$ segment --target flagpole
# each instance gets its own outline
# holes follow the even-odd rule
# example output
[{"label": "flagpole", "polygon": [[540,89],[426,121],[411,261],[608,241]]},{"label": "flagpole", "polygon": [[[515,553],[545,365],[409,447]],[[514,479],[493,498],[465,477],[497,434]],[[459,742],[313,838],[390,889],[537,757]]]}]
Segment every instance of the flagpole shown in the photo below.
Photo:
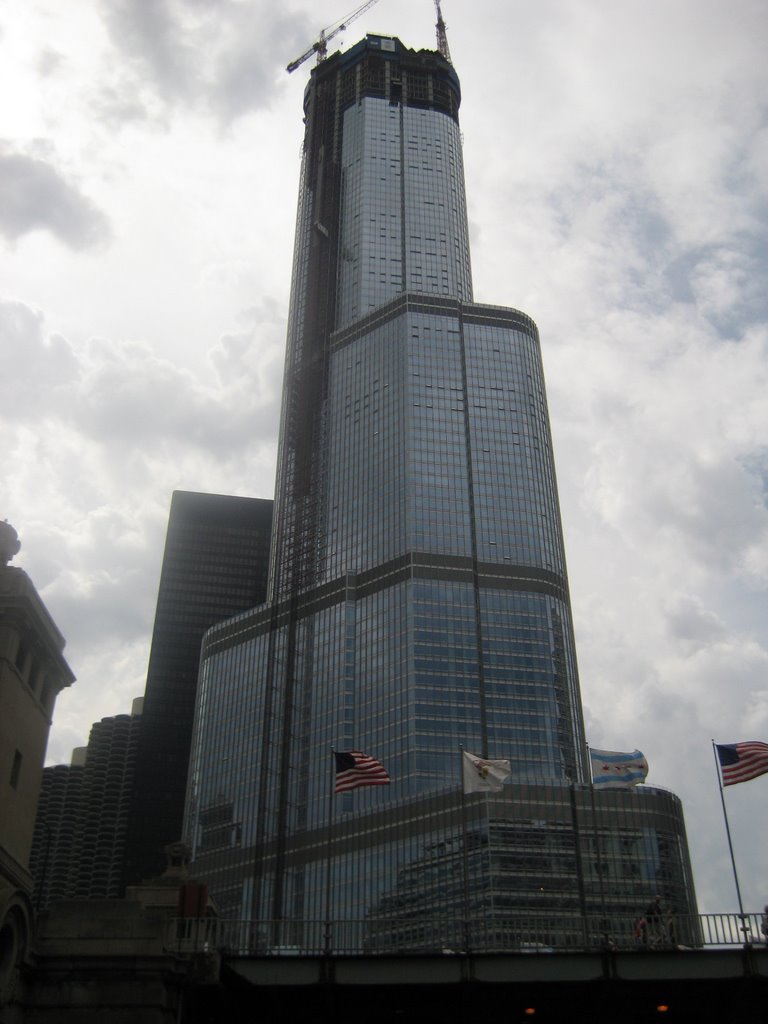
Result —
[{"label": "flagpole", "polygon": [[572,822],[574,833],[574,839],[576,862],[577,880],[582,918],[586,923],[587,909],[584,879],[584,872],[581,839],[578,816],[577,797],[574,781],[569,784]]},{"label": "flagpole", "polygon": [[723,789],[721,773],[721,768],[717,752],[715,741],[712,740],[713,753],[715,761],[720,795],[732,867],[739,908],[739,912],[742,922],[742,929],[746,934],[745,919],[733,848]]},{"label": "flagpole", "polygon": [[460,776],[461,810],[463,834],[462,843],[463,889],[464,945],[464,950],[467,955],[470,951],[469,946],[469,871],[467,841],[467,830],[466,797],[464,782],[464,747],[460,743],[459,747],[460,761]]},{"label": "flagpole", "polygon": [[605,888],[603,874],[602,854],[598,827],[594,780],[592,764],[591,747],[587,743],[587,748],[590,778],[590,788],[591,804],[596,857],[596,864],[599,882],[600,905],[602,914],[601,923],[605,927],[606,919]]},{"label": "flagpole", "polygon": [[331,747],[333,766],[327,823],[326,858],[326,882],[325,905],[324,938],[324,952],[327,957],[331,952],[331,877],[332,843],[333,824],[335,803],[334,804],[336,775],[335,749]]}]

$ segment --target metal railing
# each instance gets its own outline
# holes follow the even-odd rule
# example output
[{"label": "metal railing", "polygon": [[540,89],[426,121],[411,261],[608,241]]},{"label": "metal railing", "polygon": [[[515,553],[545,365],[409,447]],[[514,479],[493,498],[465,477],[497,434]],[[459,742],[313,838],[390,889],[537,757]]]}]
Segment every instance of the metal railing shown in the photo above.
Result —
[{"label": "metal railing", "polygon": [[531,953],[536,954],[601,950],[630,951],[717,948],[764,945],[767,937],[761,933],[761,913],[740,914],[669,915],[658,920],[605,915],[556,919],[549,917],[488,916],[465,919],[450,917],[373,917],[362,920],[321,921],[317,920],[230,920],[215,918],[171,918],[168,923],[166,949],[178,953],[218,952],[247,956],[345,956],[403,954]]}]

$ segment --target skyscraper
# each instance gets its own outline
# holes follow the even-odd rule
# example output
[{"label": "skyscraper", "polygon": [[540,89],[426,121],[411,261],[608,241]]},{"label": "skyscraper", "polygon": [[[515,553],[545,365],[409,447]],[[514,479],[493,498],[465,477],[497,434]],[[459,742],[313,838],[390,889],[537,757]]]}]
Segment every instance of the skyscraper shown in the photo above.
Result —
[{"label": "skyscraper", "polygon": [[71,765],[57,765],[44,768],[29,867],[35,883],[35,906],[38,911],[61,899],[115,899],[121,895],[127,824],[143,698],[133,700],[131,713],[103,718],[92,726],[87,746],[74,750]]},{"label": "skyscraper", "polygon": [[[398,39],[369,36],[345,53],[333,55],[313,69],[305,95],[305,134],[288,334],[268,603],[209,630],[203,647],[186,821],[197,873],[205,876],[225,913],[267,920],[366,919],[369,945],[387,944],[393,912],[406,917],[464,904],[469,913],[509,915],[510,908],[552,917],[613,905],[633,909],[659,886],[680,911],[691,909],[693,898],[679,801],[657,790],[596,799],[587,784],[586,752],[560,515],[537,326],[515,309],[473,304],[458,108],[461,88],[453,66],[437,52],[407,50]],[[386,764],[392,784],[333,798],[331,750],[364,750]],[[495,797],[460,797],[460,745],[482,756],[512,760],[513,780]],[[438,941],[424,933],[412,943]]]},{"label": "skyscraper", "polygon": [[209,626],[265,599],[272,512],[272,500],[182,491],[173,492],[158,594],[141,724],[136,742],[136,759],[126,841],[125,882],[134,883],[162,874],[166,866],[165,846],[179,840],[181,835],[201,639]]}]

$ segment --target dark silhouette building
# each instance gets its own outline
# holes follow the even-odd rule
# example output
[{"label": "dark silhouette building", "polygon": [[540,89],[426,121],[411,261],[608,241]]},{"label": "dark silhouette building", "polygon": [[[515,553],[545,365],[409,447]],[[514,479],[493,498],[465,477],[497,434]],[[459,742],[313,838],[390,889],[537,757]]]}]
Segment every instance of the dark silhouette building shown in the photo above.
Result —
[{"label": "dark silhouette building", "polygon": [[172,498],[158,596],[128,822],[124,882],[130,884],[161,874],[165,865],[164,847],[181,838],[189,753],[195,703],[200,646],[205,631],[215,623],[261,603],[265,597],[272,514],[272,500],[182,491],[175,491]]}]

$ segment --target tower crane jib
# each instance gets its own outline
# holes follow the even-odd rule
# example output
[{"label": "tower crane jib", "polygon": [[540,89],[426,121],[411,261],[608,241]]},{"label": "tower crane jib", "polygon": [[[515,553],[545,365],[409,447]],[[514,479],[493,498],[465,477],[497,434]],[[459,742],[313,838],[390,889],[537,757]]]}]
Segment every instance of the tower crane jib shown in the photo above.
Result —
[{"label": "tower crane jib", "polygon": [[341,20],[341,21],[322,29],[318,38],[302,55],[288,64],[286,69],[289,73],[294,71],[313,55],[317,54],[318,64],[324,59],[327,53],[327,45],[333,38],[374,5],[379,0],[368,0]]}]

